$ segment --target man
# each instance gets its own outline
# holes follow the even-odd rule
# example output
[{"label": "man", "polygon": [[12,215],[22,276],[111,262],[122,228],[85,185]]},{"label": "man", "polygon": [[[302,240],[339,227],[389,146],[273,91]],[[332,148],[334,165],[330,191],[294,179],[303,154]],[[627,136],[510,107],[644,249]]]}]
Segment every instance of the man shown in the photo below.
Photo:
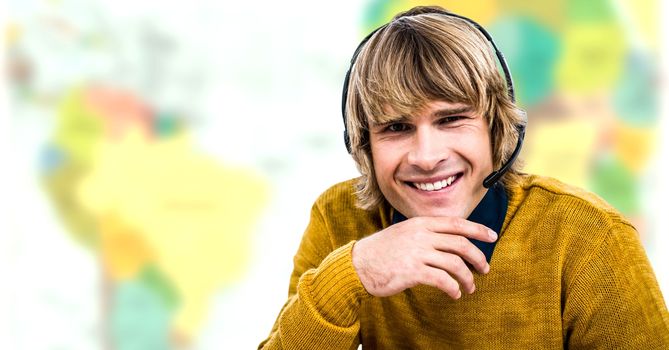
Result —
[{"label": "man", "polygon": [[434,7],[419,7],[396,16],[391,22],[369,35],[356,52],[344,91],[345,116],[347,145],[363,176],[333,186],[320,196],[312,208],[311,219],[295,257],[288,298],[268,338],[259,347],[266,349],[353,349],[357,347],[385,349],[427,349],[618,348],[669,349],[669,314],[635,229],[627,220],[596,196],[549,178],[521,174],[514,161],[523,140],[525,117],[515,106],[510,76],[505,80],[497,70],[494,45],[482,28],[468,20]]}]

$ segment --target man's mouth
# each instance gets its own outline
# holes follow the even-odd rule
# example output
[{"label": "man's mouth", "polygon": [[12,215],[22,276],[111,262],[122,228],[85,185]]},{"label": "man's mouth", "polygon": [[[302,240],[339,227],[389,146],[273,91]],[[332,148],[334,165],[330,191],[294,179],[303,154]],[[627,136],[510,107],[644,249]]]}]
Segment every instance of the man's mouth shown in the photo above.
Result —
[{"label": "man's mouth", "polygon": [[423,191],[437,191],[450,186],[453,182],[459,178],[461,174],[456,174],[444,179],[438,181],[432,182],[409,182],[412,186]]}]

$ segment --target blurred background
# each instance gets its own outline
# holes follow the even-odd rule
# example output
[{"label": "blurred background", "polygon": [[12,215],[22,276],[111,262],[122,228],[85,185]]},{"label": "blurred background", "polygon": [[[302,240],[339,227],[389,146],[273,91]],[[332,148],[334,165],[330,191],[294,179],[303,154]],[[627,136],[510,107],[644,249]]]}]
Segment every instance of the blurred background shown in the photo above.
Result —
[{"label": "blurred background", "polygon": [[669,5],[658,0],[558,0],[541,2],[516,0],[429,1],[345,0],[320,4],[303,0],[287,4],[273,1],[231,2],[200,0],[185,2],[106,0],[8,0],[0,5],[2,67],[5,73],[0,83],[0,139],[3,157],[2,220],[0,224],[0,291],[0,349],[252,349],[267,336],[286,296],[292,260],[315,198],[329,186],[358,174],[343,144],[340,108],[341,84],[353,51],[362,37],[400,11],[421,4],[437,4],[476,20],[490,31],[511,65],[520,104],[530,115],[523,155],[528,172],[550,175],[596,192],[635,222],[665,295],[669,295],[668,218],[666,207],[669,186],[663,182],[669,159],[669,130],[667,76],[667,25],[659,20]]}]

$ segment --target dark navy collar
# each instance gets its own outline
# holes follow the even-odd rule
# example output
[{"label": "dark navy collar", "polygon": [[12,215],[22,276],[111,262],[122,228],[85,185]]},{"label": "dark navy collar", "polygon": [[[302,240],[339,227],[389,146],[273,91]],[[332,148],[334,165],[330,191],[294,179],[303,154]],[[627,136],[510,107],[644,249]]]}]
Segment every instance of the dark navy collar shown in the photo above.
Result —
[{"label": "dark navy collar", "polygon": [[[501,236],[501,231],[507,211],[508,203],[508,197],[502,185],[497,184],[488,190],[480,202],[473,211],[467,220],[484,225],[496,232]],[[486,260],[490,263],[493,252],[496,245],[497,241],[492,243],[484,242],[473,239],[468,239],[485,254]],[[400,222],[406,220],[406,217],[398,211],[393,209],[392,220],[392,225]]]}]

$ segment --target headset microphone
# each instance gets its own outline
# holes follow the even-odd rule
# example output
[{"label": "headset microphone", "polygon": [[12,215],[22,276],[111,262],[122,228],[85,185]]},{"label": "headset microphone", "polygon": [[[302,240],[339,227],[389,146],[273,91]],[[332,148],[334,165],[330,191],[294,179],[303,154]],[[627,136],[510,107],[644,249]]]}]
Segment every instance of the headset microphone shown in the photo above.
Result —
[{"label": "headset microphone", "polygon": [[[505,77],[508,94],[512,102],[515,102],[515,92],[512,77],[509,68],[503,55],[494,42],[491,35],[480,25],[474,21],[466,17],[444,11],[432,10],[433,11],[420,13],[422,14],[429,13],[434,13],[461,19],[471,24],[488,40],[495,52]],[[483,186],[489,188],[495,184],[510,168],[519,155],[524,140],[525,132],[525,126],[527,122],[527,115],[523,112],[524,119],[522,123],[516,125],[518,136],[516,147],[507,161],[498,170],[494,171],[484,179]],[[361,42],[356,49],[351,60],[349,68],[345,76],[343,87],[342,100],[342,114],[345,128],[344,133],[344,142],[349,153],[352,153],[347,127],[347,119],[346,106],[351,72],[359,53],[362,48],[374,34],[389,24],[386,24],[369,33]]]},{"label": "headset microphone", "polygon": [[[513,152],[507,161],[503,164],[499,170],[493,172],[484,179],[483,184],[484,188],[489,188],[495,184],[509,169],[515,161],[519,154],[522,147],[523,142],[525,134],[525,124],[520,124],[516,126],[518,134],[518,140],[515,148]],[[527,117],[524,111],[523,112],[526,120]]]}]

